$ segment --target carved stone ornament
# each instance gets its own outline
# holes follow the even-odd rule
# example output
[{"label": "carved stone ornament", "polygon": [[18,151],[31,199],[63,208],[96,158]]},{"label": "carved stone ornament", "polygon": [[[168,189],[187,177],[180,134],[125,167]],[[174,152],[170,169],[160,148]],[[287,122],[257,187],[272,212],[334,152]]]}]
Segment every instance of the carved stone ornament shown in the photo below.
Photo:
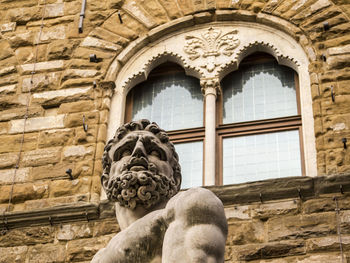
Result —
[{"label": "carved stone ornament", "polygon": [[189,56],[190,60],[195,60],[200,57],[207,58],[202,68],[206,68],[210,73],[221,64],[215,63],[214,58],[221,55],[230,56],[234,53],[234,49],[239,45],[240,41],[236,38],[237,30],[234,30],[222,35],[222,31],[219,29],[215,29],[211,27],[199,36],[189,35],[185,36],[186,41],[186,45],[184,46],[184,50]]}]

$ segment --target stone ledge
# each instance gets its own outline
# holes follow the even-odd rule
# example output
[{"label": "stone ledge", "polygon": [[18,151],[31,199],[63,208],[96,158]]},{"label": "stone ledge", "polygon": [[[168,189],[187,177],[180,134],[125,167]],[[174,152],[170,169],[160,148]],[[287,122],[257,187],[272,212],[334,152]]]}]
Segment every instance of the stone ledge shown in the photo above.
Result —
[{"label": "stone ledge", "polygon": [[[210,186],[205,188],[209,189],[215,193],[222,201],[224,205],[243,204],[295,198],[304,201],[309,199],[316,198],[323,194],[333,194],[338,195],[342,194],[340,190],[340,185],[344,194],[350,194],[350,174],[341,174],[339,175],[316,177],[292,177],[273,179],[241,184],[220,186]],[[12,212],[4,215],[0,215],[0,229],[9,229],[37,225],[43,225],[58,224],[66,222],[73,222],[111,218],[115,218],[114,204],[106,200],[102,200],[99,204],[87,203],[81,203],[31,211],[21,212]],[[300,188],[300,197],[298,190]]]}]

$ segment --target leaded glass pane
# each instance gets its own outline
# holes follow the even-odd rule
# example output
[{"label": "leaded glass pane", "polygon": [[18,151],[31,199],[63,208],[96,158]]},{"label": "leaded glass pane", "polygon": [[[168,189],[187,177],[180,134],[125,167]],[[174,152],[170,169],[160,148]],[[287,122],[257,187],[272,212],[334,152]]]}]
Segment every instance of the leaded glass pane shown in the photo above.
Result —
[{"label": "leaded glass pane", "polygon": [[192,77],[188,77],[183,73],[173,73],[163,76],[155,77],[139,85],[134,92],[133,102],[132,119],[136,120],[145,118],[155,122],[161,127],[166,130],[175,130],[188,128],[201,127],[203,126],[203,96],[200,87],[199,80]]},{"label": "leaded glass pane", "polygon": [[179,161],[181,166],[182,178],[182,182],[181,187],[182,189],[187,188],[194,187],[202,185],[203,163],[203,141],[196,141],[198,142],[179,143],[175,144],[175,148],[179,156]]},{"label": "leaded glass pane", "polygon": [[243,136],[227,138],[223,138],[223,180],[224,184],[232,184],[250,181],[255,181],[272,178],[294,176],[301,176],[301,162],[300,157],[299,134],[297,129],[292,131],[286,131],[255,135]]},{"label": "leaded glass pane", "polygon": [[240,70],[233,72],[223,79],[222,83],[223,91],[223,124],[264,119],[297,115],[297,108],[296,93],[294,79],[294,71],[287,67],[278,65],[277,63],[272,62],[268,63],[243,66]]}]

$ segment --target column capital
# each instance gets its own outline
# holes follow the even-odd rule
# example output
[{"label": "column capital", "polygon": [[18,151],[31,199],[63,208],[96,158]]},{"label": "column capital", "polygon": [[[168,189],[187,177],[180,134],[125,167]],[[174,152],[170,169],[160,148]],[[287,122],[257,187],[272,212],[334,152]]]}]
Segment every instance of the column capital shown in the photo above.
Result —
[{"label": "column capital", "polygon": [[216,78],[204,78],[200,79],[201,90],[203,95],[205,96],[211,94],[215,96],[216,98],[216,96],[221,94],[221,90],[219,78],[215,77]]}]

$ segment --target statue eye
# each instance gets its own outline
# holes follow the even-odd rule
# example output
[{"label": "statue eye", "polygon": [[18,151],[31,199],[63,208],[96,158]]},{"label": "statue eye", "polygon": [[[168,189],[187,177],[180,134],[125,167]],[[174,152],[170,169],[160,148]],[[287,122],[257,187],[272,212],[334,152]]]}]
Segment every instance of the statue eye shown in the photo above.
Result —
[{"label": "statue eye", "polygon": [[150,155],[154,156],[158,158],[160,158],[160,153],[158,151],[154,150],[153,149],[150,153]]},{"label": "statue eye", "polygon": [[131,154],[131,150],[130,149],[126,149],[122,151],[120,155],[120,158],[122,158],[126,156],[130,156]]}]

